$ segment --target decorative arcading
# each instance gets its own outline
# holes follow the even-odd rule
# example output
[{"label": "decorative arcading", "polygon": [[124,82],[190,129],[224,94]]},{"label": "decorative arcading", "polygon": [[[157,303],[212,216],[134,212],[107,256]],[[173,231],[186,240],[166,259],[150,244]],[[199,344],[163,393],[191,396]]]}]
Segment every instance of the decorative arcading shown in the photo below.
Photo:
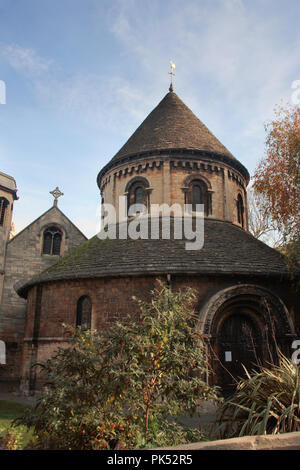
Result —
[{"label": "decorative arcading", "polygon": [[108,177],[103,180],[102,183],[100,190],[102,194],[102,192],[111,179],[112,175],[114,179],[120,178],[123,176],[128,176],[126,175],[132,176],[135,174],[139,175],[139,174],[147,172],[147,170],[162,169],[164,162],[161,160],[158,161],[154,160],[153,161],[142,163],[139,162],[137,165],[131,165],[123,169],[121,169],[117,171],[112,174],[108,175]]},{"label": "decorative arcading", "polygon": [[250,179],[250,176],[247,170],[240,162],[225,155],[215,153],[206,151],[187,148],[170,148],[168,149],[158,149],[150,151],[141,152],[137,154],[127,155],[115,160],[114,159],[102,168],[97,177],[97,182],[100,189],[103,185],[104,177],[115,168],[121,165],[130,165],[135,164],[135,160],[139,162],[142,160],[147,161],[157,159],[159,155],[164,160],[175,159],[179,159],[183,161],[195,160],[202,161],[209,161],[213,167],[218,162],[230,166],[230,168],[234,168],[238,173],[242,175],[245,180],[247,185]]},{"label": "decorative arcading", "polygon": [[[164,160],[151,160],[153,161],[139,162],[135,165],[130,165],[111,174],[111,173],[104,179],[102,179],[102,183],[100,188],[101,194],[105,188],[110,181],[112,176],[115,179],[127,176],[127,175],[132,176],[136,174],[139,175],[139,174],[147,172],[147,170],[162,169],[164,165]],[[192,160],[184,160],[180,159],[176,160],[170,160],[170,169],[173,170],[181,169],[179,170],[193,171],[193,170],[206,172],[211,173],[224,173],[224,168],[215,164]],[[243,179],[233,171],[228,170],[228,178],[234,181],[245,190],[245,187]]]}]

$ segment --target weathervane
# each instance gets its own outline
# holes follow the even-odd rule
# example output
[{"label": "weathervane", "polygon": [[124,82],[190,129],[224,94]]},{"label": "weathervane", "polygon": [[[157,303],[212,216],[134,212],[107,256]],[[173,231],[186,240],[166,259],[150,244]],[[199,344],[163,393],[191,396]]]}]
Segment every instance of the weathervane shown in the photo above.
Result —
[{"label": "weathervane", "polygon": [[175,76],[175,74],[173,72],[174,68],[175,70],[175,65],[172,61],[171,59],[170,62],[171,72],[168,73],[171,75],[171,81],[169,89],[170,92],[173,92],[173,83],[172,79],[174,75]]},{"label": "weathervane", "polygon": [[50,191],[50,193],[54,198],[53,206],[57,207],[57,204],[58,198],[64,195],[65,194],[61,192],[57,186],[53,191]]}]

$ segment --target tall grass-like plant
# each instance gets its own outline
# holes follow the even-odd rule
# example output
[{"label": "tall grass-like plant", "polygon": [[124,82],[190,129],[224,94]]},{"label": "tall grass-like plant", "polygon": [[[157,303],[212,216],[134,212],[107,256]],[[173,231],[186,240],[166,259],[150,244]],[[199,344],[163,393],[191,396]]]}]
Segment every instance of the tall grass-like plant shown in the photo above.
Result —
[{"label": "tall grass-like plant", "polygon": [[246,374],[246,378],[241,379],[234,394],[225,401],[219,412],[217,419],[219,423],[219,437],[226,438],[238,436],[272,434],[300,431],[300,387],[299,366],[294,365],[293,362],[279,351],[279,365],[271,364],[267,366],[260,366],[257,371],[250,372],[245,369]]}]

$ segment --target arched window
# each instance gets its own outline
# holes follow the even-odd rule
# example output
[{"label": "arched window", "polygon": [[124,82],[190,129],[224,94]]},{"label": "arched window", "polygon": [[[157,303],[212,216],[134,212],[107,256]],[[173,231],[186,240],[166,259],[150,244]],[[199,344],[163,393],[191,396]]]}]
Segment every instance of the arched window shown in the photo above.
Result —
[{"label": "arched window", "polygon": [[197,204],[204,204],[204,213],[207,217],[211,212],[211,196],[208,190],[208,188],[205,182],[201,180],[194,180],[189,184],[188,199],[188,203],[192,205],[192,211],[196,211]]},{"label": "arched window", "polygon": [[134,192],[134,203],[137,204],[143,204],[145,199],[145,192],[143,187],[141,186],[137,186]]},{"label": "arched window", "polygon": [[242,194],[239,194],[237,200],[237,215],[238,223],[242,225],[243,228],[244,226],[244,208],[243,199],[241,195]]},{"label": "arched window", "polygon": [[6,346],[4,341],[0,340],[0,364],[1,364],[5,365],[6,363]]},{"label": "arched window", "polygon": [[87,296],[81,296],[77,303],[77,304],[76,327],[80,327],[84,330],[87,330],[91,328],[91,316],[92,304],[91,299]]},{"label": "arched window", "polygon": [[134,208],[134,213],[140,213],[148,207],[149,201],[147,188],[149,187],[147,180],[143,179],[138,179],[134,181],[129,185],[127,198],[128,204],[128,214],[133,216],[133,206],[137,206]]},{"label": "arched window", "polygon": [[52,226],[47,228],[44,232],[43,239],[43,248],[42,253],[44,254],[55,255],[60,255],[61,245],[62,236],[62,232],[55,226]]},{"label": "arched window", "polygon": [[4,224],[6,209],[8,206],[9,205],[9,201],[5,198],[4,197],[0,197],[0,226],[3,226]]}]

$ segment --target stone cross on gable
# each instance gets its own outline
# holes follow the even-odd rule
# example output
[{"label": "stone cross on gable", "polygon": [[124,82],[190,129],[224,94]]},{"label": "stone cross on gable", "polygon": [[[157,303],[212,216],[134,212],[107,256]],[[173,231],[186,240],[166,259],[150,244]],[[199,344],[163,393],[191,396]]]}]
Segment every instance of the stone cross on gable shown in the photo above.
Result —
[{"label": "stone cross on gable", "polygon": [[50,193],[54,198],[53,206],[57,207],[57,204],[58,198],[64,195],[64,192],[63,194],[57,186],[53,191],[50,191]]}]

